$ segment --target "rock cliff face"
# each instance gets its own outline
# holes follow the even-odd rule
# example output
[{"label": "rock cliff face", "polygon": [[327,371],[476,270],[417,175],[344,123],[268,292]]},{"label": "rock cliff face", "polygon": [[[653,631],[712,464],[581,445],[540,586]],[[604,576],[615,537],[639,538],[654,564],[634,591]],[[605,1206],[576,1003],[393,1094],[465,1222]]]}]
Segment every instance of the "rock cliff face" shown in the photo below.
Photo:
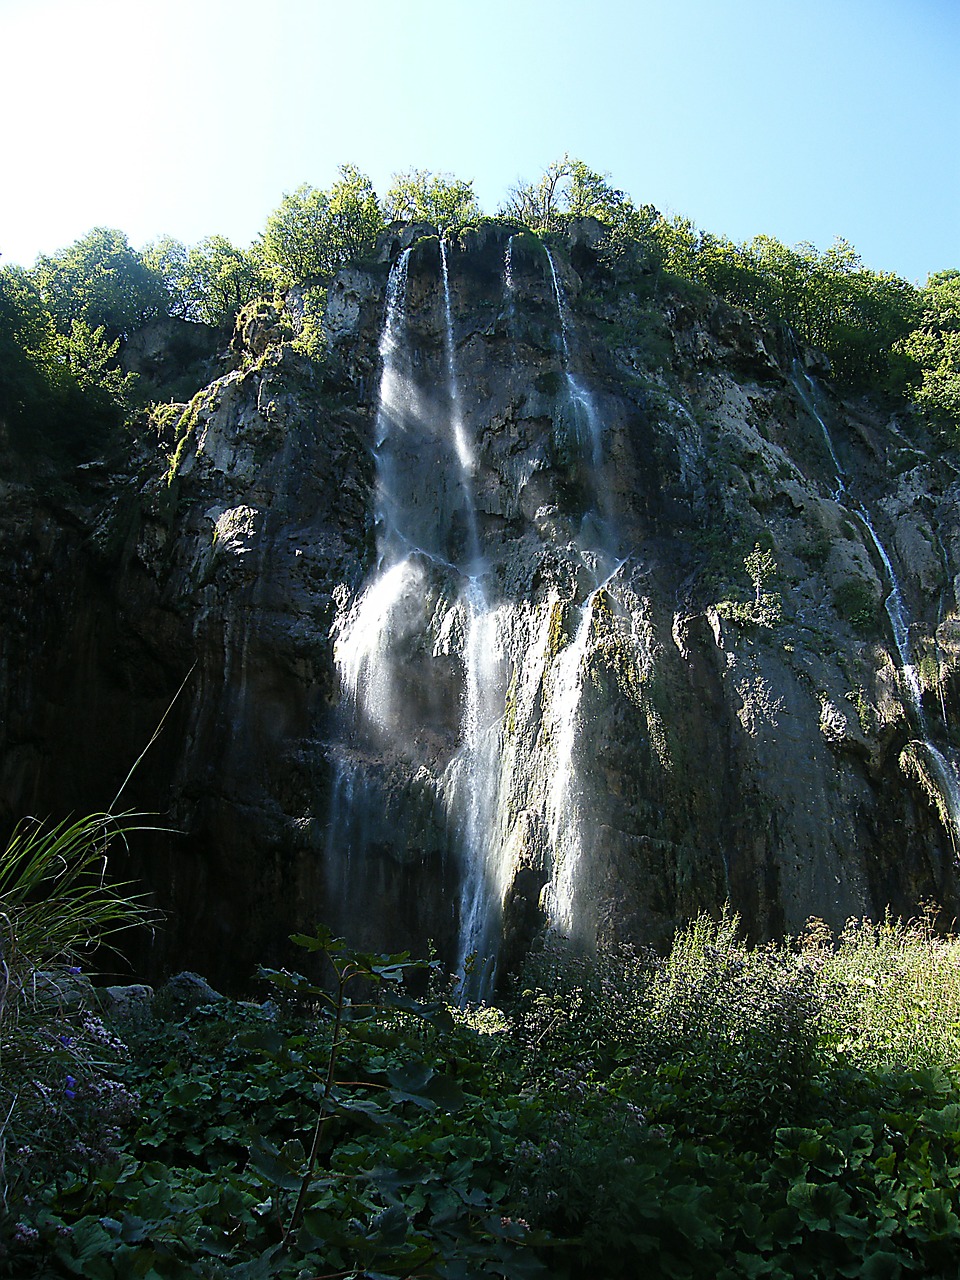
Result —
[{"label": "rock cliff face", "polygon": [[328,290],[322,359],[247,317],[247,360],[176,413],[179,441],[140,442],[134,466],[91,468],[68,489],[4,449],[0,568],[6,605],[0,636],[0,814],[59,813],[108,805],[184,679],[184,689],[124,797],[163,814],[170,831],[152,836],[135,863],[169,917],[141,961],[149,971],[192,966],[222,985],[243,985],[257,962],[282,958],[285,935],[319,920],[376,949],[436,946],[485,991],[545,926],[582,938],[665,942],[681,919],[729,899],[757,938],[798,930],[812,913],[836,925],[851,915],[910,910],[925,896],[957,910],[960,518],[958,476],[947,457],[868,401],[838,401],[813,361],[729,306],[603,262],[588,224],[548,253],[537,239],[493,224],[442,247],[428,227],[392,228],[377,266],[344,270]]}]

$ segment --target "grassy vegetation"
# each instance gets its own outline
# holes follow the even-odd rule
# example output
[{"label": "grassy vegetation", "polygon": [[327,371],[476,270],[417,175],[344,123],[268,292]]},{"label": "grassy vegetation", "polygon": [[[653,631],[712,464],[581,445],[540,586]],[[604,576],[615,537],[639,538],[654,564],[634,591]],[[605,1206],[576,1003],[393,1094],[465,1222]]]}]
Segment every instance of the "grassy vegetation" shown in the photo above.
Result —
[{"label": "grassy vegetation", "polygon": [[504,1008],[461,1008],[436,965],[354,952],[322,930],[301,939],[308,974],[264,970],[262,1004],[217,1000],[188,1007],[175,991],[163,991],[121,1024],[107,1026],[84,995],[33,1025],[34,1036],[99,1046],[75,1056],[65,1085],[36,1070],[41,1105],[27,1130],[7,1116],[3,1276],[174,1277],[616,1277],[955,1276],[960,1266],[960,941],[937,935],[932,912],[914,923],[853,921],[837,939],[819,921],[783,946],[748,947],[733,915],[693,921],[664,959],[624,949],[579,959],[555,939],[538,950]]}]

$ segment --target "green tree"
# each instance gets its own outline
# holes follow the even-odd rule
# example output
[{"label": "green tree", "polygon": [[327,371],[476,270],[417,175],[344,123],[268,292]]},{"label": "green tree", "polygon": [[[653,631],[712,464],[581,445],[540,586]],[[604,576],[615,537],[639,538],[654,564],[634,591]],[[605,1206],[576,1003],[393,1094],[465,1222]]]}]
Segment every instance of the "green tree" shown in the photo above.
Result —
[{"label": "green tree", "polygon": [[142,255],[131,248],[124,234],[114,229],[97,227],[68,247],[51,256],[40,256],[31,273],[59,333],[69,335],[74,319],[94,328],[102,326],[110,339],[124,336],[167,311],[168,295],[162,275],[146,263]]},{"label": "green tree", "polygon": [[83,320],[71,320],[68,333],[56,329],[32,274],[15,267],[0,270],[0,418],[10,429],[18,447],[33,449],[40,447],[76,462],[116,443],[116,432],[127,413],[133,376],[121,373],[117,361],[120,339],[110,339],[102,326],[93,328]]},{"label": "green tree", "polygon": [[251,254],[235,246],[226,237],[215,235],[206,238],[188,252],[186,267],[186,291],[190,304],[189,318],[217,326],[231,323],[241,308],[266,290],[268,282]]},{"label": "green tree", "polygon": [[366,256],[374,249],[377,236],[383,227],[383,220],[376,194],[369,179],[352,166],[340,166],[340,179],[326,192],[305,184],[283,198],[280,206],[269,217],[260,244],[260,252],[265,270],[278,285],[284,286],[329,278],[345,263]]},{"label": "green tree", "polygon": [[125,373],[119,368],[118,359],[120,338],[109,341],[102,325],[93,330],[82,320],[72,320],[70,335],[56,334],[51,351],[54,357],[72,376],[80,390],[102,401],[105,406],[111,402],[119,411],[129,408],[128,398],[136,379],[136,374]]},{"label": "green tree", "polygon": [[517,219],[538,233],[558,231],[569,219],[591,217],[605,225],[607,232],[602,247],[602,256],[609,263],[617,260],[621,266],[640,265],[645,272],[662,262],[666,251],[662,231],[665,224],[659,212],[651,204],[636,206],[626,194],[612,185],[609,176],[590,169],[583,161],[566,155],[547,168],[536,183],[519,183],[511,193],[503,212]]},{"label": "green tree", "polygon": [[162,277],[168,296],[167,312],[172,316],[216,326],[230,323],[242,307],[266,290],[268,283],[254,255],[233,245],[226,237],[213,234],[191,248],[170,237],[164,237],[146,248],[143,255],[147,265]]},{"label": "green tree", "polygon": [[394,176],[383,206],[385,220],[426,221],[441,231],[476,220],[481,213],[473,191],[473,183],[460,180],[449,174],[435,174],[425,170],[411,170]]},{"label": "green tree", "polygon": [[839,238],[823,253],[807,242],[790,248],[770,236],[757,236],[750,243],[739,244],[698,231],[688,220],[660,220],[653,228],[666,270],[703,285],[732,304],[789,328],[800,343],[822,349],[830,359],[835,377],[851,386],[873,385],[901,395],[909,379],[910,365],[896,346],[916,325],[919,308],[918,290],[893,273],[876,273],[865,267],[852,245]]},{"label": "green tree", "polygon": [[565,210],[564,185],[569,176],[569,159],[565,156],[546,167],[538,181],[531,183],[518,183],[509,194],[504,212],[539,233],[557,230],[561,224]]},{"label": "green tree", "polygon": [[183,242],[169,236],[164,236],[145,247],[142,254],[145,264],[161,278],[167,293],[167,314],[179,318],[190,319],[191,301],[188,286],[188,272],[187,265],[189,249]]},{"label": "green tree", "polygon": [[52,343],[54,330],[50,316],[44,307],[36,284],[21,267],[4,267],[0,272],[0,420],[6,423],[19,421],[45,394],[47,383],[42,366],[42,354]]},{"label": "green tree", "polygon": [[960,432],[960,271],[948,270],[931,275],[921,295],[921,312],[917,327],[899,345],[898,350],[919,369],[920,380],[912,395],[916,403],[934,422]]}]

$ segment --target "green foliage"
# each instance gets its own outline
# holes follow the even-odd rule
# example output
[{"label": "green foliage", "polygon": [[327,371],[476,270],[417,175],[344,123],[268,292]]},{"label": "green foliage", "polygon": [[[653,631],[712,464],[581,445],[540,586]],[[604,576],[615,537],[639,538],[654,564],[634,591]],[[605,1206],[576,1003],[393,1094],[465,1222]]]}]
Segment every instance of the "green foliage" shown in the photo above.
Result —
[{"label": "green foliage", "polygon": [[264,272],[282,287],[328,278],[346,263],[369,255],[384,224],[377,198],[369,179],[352,166],[340,166],[340,179],[326,192],[305,184],[284,197],[279,207],[269,217],[259,246]]},{"label": "green foliage", "polygon": [[960,1263],[960,1074],[960,943],[935,935],[930,914],[916,924],[853,922],[836,941],[819,921],[794,943],[754,948],[743,942],[734,913],[701,917],[679,933],[666,957],[620,949],[580,956],[554,938],[533,955],[508,1009],[460,1010],[435,993],[414,998],[406,985],[437,967],[350,950],[323,929],[296,939],[318,966],[314,974],[268,971],[275,998],[261,1006],[220,1000],[163,1022],[156,1011],[124,1032],[129,1054],[111,1068],[119,1089],[140,1091],[138,1122],[127,1112],[112,1158],[31,1186],[32,1203],[17,1203],[0,1233],[8,1250],[0,1274],[55,1274],[229,1277],[535,1277],[723,1277],[954,1276]]},{"label": "green foliage", "polygon": [[623,267],[636,260],[647,268],[660,262],[661,249],[654,232],[662,217],[652,205],[635,206],[626,194],[612,186],[608,176],[591,170],[583,161],[564,155],[561,159],[549,165],[536,183],[519,183],[511,192],[503,212],[539,234],[559,231],[570,219],[592,217],[607,226],[607,235],[600,251],[606,263],[618,262]]},{"label": "green foliage", "polygon": [[955,1067],[960,1061],[960,949],[955,938],[941,936],[936,929],[937,908],[929,904],[920,918],[906,923],[887,916],[881,923],[851,919],[835,942],[822,922],[811,922],[805,935],[806,954],[832,992],[824,1008],[823,1037],[839,1052],[872,1067],[882,1068],[892,1062],[911,1069]]},{"label": "green foliage", "polygon": [[833,602],[840,616],[862,635],[870,635],[876,632],[878,625],[878,606],[873,592],[868,583],[859,578],[848,578],[836,586],[833,591]]},{"label": "green foliage", "polygon": [[213,235],[190,248],[167,236],[146,248],[143,255],[145,262],[162,277],[167,292],[169,313],[180,318],[216,326],[229,325],[243,306],[268,289],[268,283],[255,256],[235,246],[225,236]]},{"label": "green foliage", "polygon": [[44,303],[59,333],[69,334],[73,321],[79,321],[94,329],[102,326],[110,341],[127,334],[167,311],[168,297],[163,277],[146,262],[143,256],[131,248],[124,234],[114,229],[100,227],[53,255],[39,257],[31,273]]},{"label": "green foliage", "polygon": [[460,180],[449,174],[435,174],[425,170],[410,170],[393,176],[392,184],[383,203],[383,213],[385,220],[423,221],[435,226],[442,232],[477,220],[480,216],[480,210],[473,191],[473,183]]},{"label": "green foliage", "polygon": [[122,374],[118,366],[119,339],[111,340],[102,325],[93,328],[83,319],[71,319],[65,331],[57,329],[32,275],[17,268],[0,269],[0,415],[11,428],[15,442],[28,452],[42,448],[49,453],[62,454],[71,461],[81,461],[116,442],[119,428],[129,410],[134,377]]},{"label": "green foliage", "polygon": [[776,574],[778,566],[771,550],[762,548],[758,542],[744,559],[744,567],[754,589],[754,599],[750,601],[728,599],[717,602],[716,608],[719,615],[743,627],[772,628],[780,622],[782,615],[782,600],[779,592],[765,592],[763,588],[768,579]]},{"label": "green foliage", "polygon": [[51,319],[44,307],[36,283],[20,268],[2,268],[0,272],[0,417],[5,421],[20,421],[49,391],[48,379],[43,368],[43,353],[53,347],[54,333]]},{"label": "green foliage", "polygon": [[113,1133],[95,1133],[106,1121],[95,1090],[84,1098],[96,1059],[105,1042],[99,1023],[91,1018],[91,990],[77,967],[114,933],[144,918],[145,911],[126,885],[107,878],[111,850],[140,825],[136,815],[97,814],[47,827],[31,819],[19,823],[0,858],[0,1182],[0,1201],[23,1193],[41,1154],[65,1172],[88,1150],[101,1150]]},{"label": "green foliage", "polygon": [[302,312],[297,335],[291,344],[294,348],[313,360],[321,360],[326,352],[326,342],[322,325],[322,321],[326,305],[326,290],[321,287],[315,287],[302,289]]},{"label": "green foliage", "polygon": [[897,350],[919,367],[921,379],[914,392],[914,401],[927,417],[939,426],[950,427],[955,434],[960,430],[960,271],[951,270],[932,275],[921,295],[922,310],[917,328],[898,344]]},{"label": "green foliage", "polygon": [[699,231],[687,219],[660,220],[652,230],[659,243],[664,267],[671,273],[704,286],[733,304],[788,327],[800,342],[826,351],[837,379],[851,386],[872,386],[902,394],[911,376],[912,365],[902,358],[900,343],[913,330],[919,311],[919,296],[913,285],[891,273],[878,273],[865,268],[852,246],[840,238],[824,253],[807,243],[791,248],[769,236],[758,236],[743,245]]}]

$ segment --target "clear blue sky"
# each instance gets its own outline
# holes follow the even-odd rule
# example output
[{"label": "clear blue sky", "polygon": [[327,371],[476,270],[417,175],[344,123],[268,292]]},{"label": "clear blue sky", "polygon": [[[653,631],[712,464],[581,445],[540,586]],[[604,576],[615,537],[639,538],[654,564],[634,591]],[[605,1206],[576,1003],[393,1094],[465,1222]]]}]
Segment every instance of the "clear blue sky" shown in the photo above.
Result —
[{"label": "clear blue sky", "polygon": [[867,265],[922,282],[929,271],[960,266],[960,0],[463,0],[0,0],[0,116],[3,120],[0,256],[26,266],[99,225],[120,227],[137,247],[166,232],[190,243],[216,232],[248,245],[285,193],[304,182],[327,187],[341,162],[356,163],[384,194],[392,173],[416,166],[472,179],[482,207],[494,213],[510,187],[567,152],[605,173],[634,198],[738,240],[760,233],[826,248],[838,234],[854,243]]}]

